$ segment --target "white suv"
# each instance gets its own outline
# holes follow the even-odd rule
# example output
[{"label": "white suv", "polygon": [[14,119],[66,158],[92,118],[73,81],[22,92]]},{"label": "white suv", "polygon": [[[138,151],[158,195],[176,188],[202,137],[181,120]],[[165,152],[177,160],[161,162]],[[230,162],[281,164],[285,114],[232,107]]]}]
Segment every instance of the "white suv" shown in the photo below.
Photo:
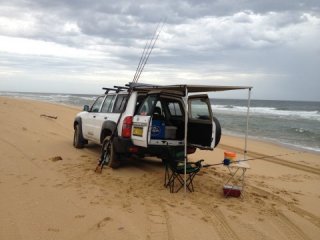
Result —
[{"label": "white suv", "polygon": [[[83,112],[78,113],[74,121],[74,139],[73,143],[76,148],[82,148],[90,141],[95,143],[102,144],[102,158],[107,157],[107,163],[110,167],[115,168],[119,166],[122,158],[132,155],[145,156],[156,156],[162,159],[168,158],[172,149],[175,152],[183,151],[184,147],[185,131],[185,112],[186,108],[185,103],[186,98],[183,93],[182,86],[175,88],[172,86],[153,86],[140,84],[135,87],[131,86],[127,89],[122,87],[116,87],[113,89],[104,88],[107,92],[103,95],[98,97],[91,107],[85,105]],[[196,148],[212,150],[220,141],[221,129],[219,122],[213,115],[209,98],[207,94],[188,96],[188,123],[187,127],[188,153],[194,153]],[[109,145],[108,143],[111,136],[115,130],[115,133]]]}]

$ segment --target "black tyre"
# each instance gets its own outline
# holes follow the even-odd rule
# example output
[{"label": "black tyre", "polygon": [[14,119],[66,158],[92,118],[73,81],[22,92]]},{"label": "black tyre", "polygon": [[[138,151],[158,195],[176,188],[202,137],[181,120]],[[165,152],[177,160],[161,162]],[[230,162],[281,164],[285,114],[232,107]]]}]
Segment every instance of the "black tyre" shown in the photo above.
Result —
[{"label": "black tyre", "polygon": [[112,141],[110,143],[110,136],[106,136],[103,142],[102,146],[101,155],[101,159],[105,164],[114,169],[119,167],[120,166],[119,155],[115,150],[114,145]]},{"label": "black tyre", "polygon": [[81,127],[77,124],[74,129],[74,133],[73,146],[76,148],[83,148],[85,144],[86,141],[85,140],[82,135]]},{"label": "black tyre", "polygon": [[217,118],[213,117],[213,121],[215,122],[216,128],[215,144],[215,147],[219,144],[221,137],[222,132],[220,123],[219,122]]}]

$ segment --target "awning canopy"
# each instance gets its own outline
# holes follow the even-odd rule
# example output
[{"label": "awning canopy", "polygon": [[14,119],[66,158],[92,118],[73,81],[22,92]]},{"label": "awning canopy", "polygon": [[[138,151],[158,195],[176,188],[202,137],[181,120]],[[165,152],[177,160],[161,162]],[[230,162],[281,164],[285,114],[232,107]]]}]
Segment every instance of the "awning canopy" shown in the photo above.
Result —
[{"label": "awning canopy", "polygon": [[165,86],[157,85],[150,85],[141,83],[136,84],[134,83],[130,86],[134,89],[132,90],[143,91],[172,91],[179,92],[183,94],[184,94],[187,89],[188,94],[189,93],[206,92],[213,92],[222,91],[235,90],[248,89],[252,89],[252,87],[250,86],[223,86],[203,85],[163,85]]},{"label": "awning canopy", "polygon": [[[244,158],[246,161],[247,146],[248,128],[249,110],[250,104],[251,86],[223,86],[201,85],[168,85],[164,86],[158,85],[152,85],[140,83],[130,83],[129,86],[131,88],[135,91],[150,92],[173,92],[180,95],[184,96],[190,93],[213,92],[223,91],[236,90],[243,90],[248,89],[248,100],[247,121],[245,139],[244,154]],[[185,195],[187,188],[187,178],[186,180],[187,168],[188,156],[187,152],[188,132],[188,99],[184,99],[185,103],[186,109],[185,107],[186,115],[185,113],[184,146],[184,189]]]}]

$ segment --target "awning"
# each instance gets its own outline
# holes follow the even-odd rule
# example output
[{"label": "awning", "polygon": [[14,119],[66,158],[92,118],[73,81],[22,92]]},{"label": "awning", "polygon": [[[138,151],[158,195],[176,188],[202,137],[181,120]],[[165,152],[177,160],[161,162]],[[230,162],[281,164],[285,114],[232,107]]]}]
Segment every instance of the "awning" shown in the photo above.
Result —
[{"label": "awning", "polygon": [[[227,86],[193,85],[168,85],[164,86],[156,85],[152,85],[140,83],[132,83],[128,85],[134,90],[145,92],[174,92],[180,95],[184,96],[190,94],[188,93],[210,92],[226,91],[233,90],[243,90],[248,89],[248,102],[246,128],[245,140],[244,153],[244,159],[246,159],[247,149],[248,127],[249,114],[250,104],[250,99],[252,87],[250,86]],[[185,109],[186,113],[185,116],[185,120],[184,153],[184,191],[186,195],[186,184],[187,186],[186,177],[186,173],[187,169],[186,168],[188,160],[187,152],[188,120],[188,101],[189,100],[185,99]]]},{"label": "awning", "polygon": [[166,85],[164,86],[158,85],[138,84],[134,84],[134,83],[130,86],[134,89],[132,90],[143,91],[172,91],[179,92],[183,94],[184,94],[187,89],[188,94],[189,93],[206,92],[213,92],[222,91],[235,90],[248,89],[252,89],[252,87],[250,86],[223,86],[203,85]]}]

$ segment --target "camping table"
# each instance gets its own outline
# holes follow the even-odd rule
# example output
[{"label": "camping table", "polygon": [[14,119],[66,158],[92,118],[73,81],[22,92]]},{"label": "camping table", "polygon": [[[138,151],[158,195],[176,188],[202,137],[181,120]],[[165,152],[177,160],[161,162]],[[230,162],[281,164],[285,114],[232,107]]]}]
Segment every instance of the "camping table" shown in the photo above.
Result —
[{"label": "camping table", "polygon": [[245,175],[246,171],[251,167],[246,163],[242,162],[235,162],[237,163],[232,163],[229,165],[227,165],[228,169],[230,173],[230,176],[225,184],[223,188],[225,197],[232,196],[237,197],[241,196],[242,198],[244,194],[245,180]]}]

